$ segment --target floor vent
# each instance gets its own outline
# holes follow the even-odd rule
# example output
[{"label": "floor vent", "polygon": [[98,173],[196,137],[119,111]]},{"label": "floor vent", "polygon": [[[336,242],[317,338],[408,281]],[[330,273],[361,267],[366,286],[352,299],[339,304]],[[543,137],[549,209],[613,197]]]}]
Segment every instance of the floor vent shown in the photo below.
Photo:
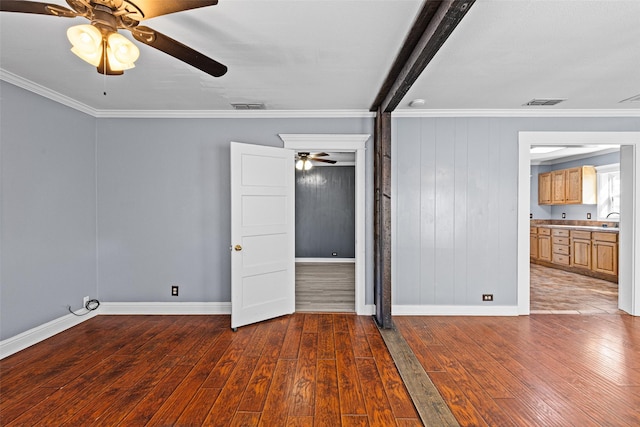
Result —
[{"label": "floor vent", "polygon": [[231,106],[236,110],[265,110],[266,108],[264,104],[262,103],[232,103]]},{"label": "floor vent", "polygon": [[533,99],[525,104],[523,105],[528,106],[551,106],[556,105],[561,102],[565,101],[567,99],[551,99],[541,98],[539,99]]}]

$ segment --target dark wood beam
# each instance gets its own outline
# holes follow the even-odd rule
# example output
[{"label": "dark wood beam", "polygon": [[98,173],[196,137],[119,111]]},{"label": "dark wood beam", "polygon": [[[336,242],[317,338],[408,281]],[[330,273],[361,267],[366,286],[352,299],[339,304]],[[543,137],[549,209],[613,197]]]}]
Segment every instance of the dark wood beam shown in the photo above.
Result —
[{"label": "dark wood beam", "polygon": [[371,108],[376,114],[374,144],[374,189],[375,195],[374,218],[374,300],[376,308],[375,318],[379,326],[384,329],[393,328],[391,313],[391,113],[399,104],[419,76],[476,0],[425,0],[422,8],[415,20]]},{"label": "dark wood beam", "polygon": [[474,3],[476,0],[425,0],[422,8],[414,22],[396,59],[371,107],[370,111],[392,112],[399,104],[414,83]]},{"label": "dark wood beam", "polygon": [[386,113],[379,110],[376,116],[376,124],[374,138],[374,183],[375,199],[374,222],[374,252],[375,256],[374,279],[374,300],[376,308],[375,318],[379,326],[386,329],[392,327],[391,310],[391,113]]}]

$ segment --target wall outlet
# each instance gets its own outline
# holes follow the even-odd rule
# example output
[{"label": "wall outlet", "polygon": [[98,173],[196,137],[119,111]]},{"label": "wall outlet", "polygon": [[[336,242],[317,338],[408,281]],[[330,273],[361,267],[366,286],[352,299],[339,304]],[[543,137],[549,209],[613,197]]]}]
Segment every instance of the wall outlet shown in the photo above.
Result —
[{"label": "wall outlet", "polygon": [[332,252],[332,256],[335,257],[337,256],[337,252]]},{"label": "wall outlet", "polygon": [[90,299],[90,297],[89,296],[85,296],[83,299],[83,303],[82,306],[86,308],[87,304]]},{"label": "wall outlet", "polygon": [[562,218],[565,219],[566,217],[566,213],[562,213]]},{"label": "wall outlet", "polygon": [[493,301],[493,294],[483,294],[482,297],[482,301]]},{"label": "wall outlet", "polygon": [[530,219],[533,219],[533,215],[534,214],[530,213]]},{"label": "wall outlet", "polygon": [[178,296],[179,294],[179,287],[177,285],[173,285],[172,287],[171,285],[171,296]]},{"label": "wall outlet", "polygon": [[587,219],[591,219],[591,213],[587,213]]}]

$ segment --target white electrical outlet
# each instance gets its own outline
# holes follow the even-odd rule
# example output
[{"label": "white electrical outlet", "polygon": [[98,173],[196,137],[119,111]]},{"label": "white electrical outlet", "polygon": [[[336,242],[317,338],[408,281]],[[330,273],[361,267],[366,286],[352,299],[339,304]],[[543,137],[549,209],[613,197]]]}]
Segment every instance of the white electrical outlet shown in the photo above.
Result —
[{"label": "white electrical outlet", "polygon": [[85,307],[86,307],[87,304],[90,299],[90,297],[89,296],[85,296],[83,299],[83,303],[82,306]]}]

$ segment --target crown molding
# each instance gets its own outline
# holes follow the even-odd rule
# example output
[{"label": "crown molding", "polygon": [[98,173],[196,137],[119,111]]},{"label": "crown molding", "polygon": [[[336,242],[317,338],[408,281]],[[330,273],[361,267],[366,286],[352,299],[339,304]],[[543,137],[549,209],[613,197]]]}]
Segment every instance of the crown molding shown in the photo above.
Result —
[{"label": "crown molding", "polygon": [[191,118],[214,119],[245,119],[249,118],[253,119],[288,118],[374,118],[376,114],[365,110],[256,110],[252,111],[218,110],[98,110],[96,114],[97,118]]},{"label": "crown molding", "polygon": [[593,117],[640,117],[640,109],[542,109],[545,107],[533,109],[445,109],[421,110],[397,110],[392,113],[393,118],[406,117],[508,117],[574,117],[578,118]]},{"label": "crown molding", "polygon": [[[19,76],[0,67],[0,79],[24,89],[96,118],[198,118],[207,119],[304,118],[374,118],[376,113],[366,110],[349,109],[335,110],[264,110],[246,111],[224,110],[104,110],[96,109],[74,99]],[[393,118],[410,117],[561,117],[640,117],[640,109],[547,109],[543,107],[534,109],[471,109],[395,110],[392,114]]]},{"label": "crown molding", "polygon": [[0,68],[0,80],[7,82],[26,90],[44,97],[94,117],[97,117],[97,110],[76,100],[61,94],[50,89]]}]

